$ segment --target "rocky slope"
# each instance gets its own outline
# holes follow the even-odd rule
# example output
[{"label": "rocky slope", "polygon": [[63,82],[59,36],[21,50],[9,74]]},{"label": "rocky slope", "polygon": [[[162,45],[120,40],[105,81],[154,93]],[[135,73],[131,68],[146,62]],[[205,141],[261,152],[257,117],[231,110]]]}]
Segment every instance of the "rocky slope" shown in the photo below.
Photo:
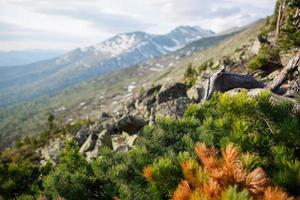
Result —
[{"label": "rocky slope", "polygon": [[[65,123],[72,123],[79,119],[97,119],[102,111],[117,113],[121,104],[132,96],[134,91],[149,87],[155,83],[161,83],[170,82],[170,78],[174,81],[182,81],[183,74],[188,64],[192,62],[196,66],[201,64],[211,58],[222,59],[223,55],[232,53],[236,48],[240,48],[244,45],[237,41],[243,40],[248,41],[254,39],[261,26],[261,21],[246,27],[244,27],[242,32],[237,32],[224,35],[200,39],[183,48],[157,59],[152,59],[142,64],[121,70],[112,74],[79,84],[75,87],[71,89],[65,90],[57,94],[40,98],[34,101],[6,108],[0,109],[0,115],[1,119],[0,127],[3,131],[0,137],[13,141],[16,135],[23,135],[26,133],[38,134],[41,128],[46,121],[47,113],[54,113],[54,115]],[[16,134],[10,134],[13,129]],[[227,48],[230,44],[232,48]]]},{"label": "rocky slope", "polygon": [[[182,117],[185,110],[190,103],[197,103],[206,101],[212,97],[214,93],[219,92],[226,93],[233,96],[241,92],[242,90],[247,91],[248,95],[254,97],[267,91],[272,91],[270,101],[273,105],[285,100],[293,105],[293,114],[297,116],[300,112],[300,105],[297,100],[300,89],[300,76],[299,72],[300,68],[300,49],[297,45],[286,51],[280,51],[280,63],[273,63],[273,58],[270,56],[266,62],[262,62],[260,68],[255,70],[245,67],[250,65],[252,60],[256,58],[266,43],[268,44],[274,41],[274,31],[269,31],[268,36],[262,40],[260,34],[246,42],[231,54],[218,60],[209,60],[202,65],[197,73],[196,80],[193,86],[189,89],[183,83],[170,81],[170,73],[164,73],[164,77],[167,81],[161,84],[156,82],[152,85],[148,83],[148,87],[142,91],[135,91],[135,94],[127,96],[127,99],[123,99],[121,104],[116,110],[101,114],[99,119],[96,123],[89,127],[85,127],[76,134],[75,139],[82,145],[80,152],[85,154],[89,161],[98,156],[98,149],[103,145],[109,146],[115,151],[129,151],[137,138],[141,128],[147,124],[152,125],[161,117],[170,116],[176,118]],[[149,66],[149,71],[153,70],[157,67],[174,70],[170,64],[165,68],[163,64],[155,65],[146,63],[139,67],[145,69]],[[195,47],[191,44],[181,50],[185,56],[190,56],[185,53],[190,49]],[[93,131],[95,127],[98,127],[97,132],[100,133],[97,137]],[[154,61],[160,63],[165,62],[166,58]]]}]

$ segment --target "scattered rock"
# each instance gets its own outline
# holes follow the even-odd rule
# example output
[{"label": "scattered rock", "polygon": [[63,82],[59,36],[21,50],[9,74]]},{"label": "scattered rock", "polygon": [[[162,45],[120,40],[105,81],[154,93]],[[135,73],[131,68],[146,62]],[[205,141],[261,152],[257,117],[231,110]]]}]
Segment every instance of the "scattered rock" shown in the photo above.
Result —
[{"label": "scattered rock", "polygon": [[248,89],[240,88],[237,88],[230,90],[225,93],[231,95],[229,96],[234,96],[238,94],[243,91],[247,91],[248,95],[253,97],[258,96],[261,92],[266,91],[268,90],[259,88],[253,89]]},{"label": "scattered rock", "polygon": [[174,83],[176,84],[167,85],[163,86],[157,96],[157,100],[158,104],[161,104],[171,100],[177,99],[181,97],[185,97],[187,96],[185,86],[183,83]]},{"label": "scattered rock", "polygon": [[99,149],[97,148],[92,149],[94,150],[85,153],[85,156],[87,161],[91,161],[95,159],[99,156]]}]

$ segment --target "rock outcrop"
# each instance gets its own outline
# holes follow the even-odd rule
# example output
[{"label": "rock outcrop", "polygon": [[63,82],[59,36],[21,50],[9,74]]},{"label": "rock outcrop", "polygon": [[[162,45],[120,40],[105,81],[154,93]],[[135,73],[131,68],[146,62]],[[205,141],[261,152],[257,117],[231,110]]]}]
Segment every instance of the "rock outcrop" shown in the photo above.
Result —
[{"label": "rock outcrop", "polygon": [[98,157],[100,148],[104,146],[108,147],[112,149],[113,148],[111,135],[110,134],[107,130],[104,130],[98,134],[94,133],[92,133],[81,147],[79,151],[82,154],[86,155],[87,160],[91,160],[96,158]]},{"label": "rock outcrop", "polygon": [[192,101],[196,103],[198,103],[205,98],[205,86],[202,86],[204,85],[200,83],[196,83],[196,85],[195,85],[187,91],[187,97]]},{"label": "rock outcrop", "polygon": [[122,135],[116,135],[111,137],[113,137],[112,141],[113,145],[113,150],[115,151],[119,151],[126,152],[132,148],[135,143],[135,142],[138,138],[138,136],[137,134],[131,135],[131,136],[126,133],[122,133]]},{"label": "rock outcrop", "polygon": [[47,165],[45,164],[49,161],[54,164],[58,164],[59,160],[59,155],[62,150],[64,146],[64,142],[61,138],[57,138],[55,139],[51,139],[44,147],[37,149],[37,153],[38,153],[41,155],[40,162],[42,166]]},{"label": "rock outcrop", "polygon": [[77,142],[79,146],[82,146],[88,138],[89,136],[89,129],[88,127],[84,127],[80,129],[76,134],[74,138]]},{"label": "rock outcrop", "polygon": [[190,100],[186,97],[180,97],[180,98],[165,102],[160,104],[156,107],[155,114],[155,119],[156,119],[160,117],[171,116],[177,118],[179,118],[183,116],[185,109],[186,111],[187,106],[190,102]]},{"label": "rock outcrop", "polygon": [[96,142],[98,138],[97,134],[94,133],[90,135],[89,136],[82,146],[81,147],[79,151],[79,152],[83,154],[84,153],[90,151],[92,151],[94,148],[96,144]]},{"label": "rock outcrop", "polygon": [[116,124],[116,128],[122,132],[125,132],[131,135],[137,133],[146,123],[144,119],[143,119],[128,115],[125,116],[117,120]]},{"label": "rock outcrop", "polygon": [[157,103],[160,104],[161,104],[168,101],[177,99],[181,97],[187,97],[186,90],[186,88],[184,84],[182,83],[174,83],[176,84],[172,84],[163,86],[157,95]]}]

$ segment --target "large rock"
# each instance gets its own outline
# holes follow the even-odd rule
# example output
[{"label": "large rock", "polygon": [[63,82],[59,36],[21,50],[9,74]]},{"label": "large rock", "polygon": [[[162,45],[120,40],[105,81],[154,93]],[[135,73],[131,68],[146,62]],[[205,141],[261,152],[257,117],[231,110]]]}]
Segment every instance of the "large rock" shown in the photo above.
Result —
[{"label": "large rock", "polygon": [[113,145],[112,147],[112,141],[111,134],[106,130],[104,130],[98,135],[98,139],[96,143],[96,147],[99,147],[104,145],[112,149]]},{"label": "large rock", "polygon": [[76,134],[74,138],[77,142],[79,146],[82,146],[87,139],[89,135],[89,129],[88,127],[84,127],[80,129]]},{"label": "large rock", "polygon": [[162,87],[161,85],[157,85],[149,89],[145,92],[145,96],[155,96],[155,94],[159,92]]},{"label": "large rock", "polygon": [[205,96],[205,89],[202,85],[198,84],[194,86],[187,91],[187,95],[189,99],[197,103],[199,103]]},{"label": "large rock", "polygon": [[116,134],[120,131],[118,129],[117,127],[113,121],[109,121],[104,123],[103,124],[104,129],[108,131],[111,135]]},{"label": "large rock", "polygon": [[41,160],[40,162],[43,167],[47,162],[47,161],[51,161],[54,164],[58,164],[59,160],[59,155],[62,150],[64,147],[64,140],[63,140],[60,138],[55,138],[57,139],[52,139],[43,147],[37,150],[37,151],[41,156]]},{"label": "large rock", "polygon": [[184,113],[187,107],[187,106],[190,102],[190,100],[186,97],[183,97],[170,101],[160,104],[156,107],[155,116],[157,119],[158,117],[171,116],[177,118],[181,117]]},{"label": "large rock", "polygon": [[127,115],[117,120],[116,125],[117,129],[121,131],[125,132],[131,135],[136,133],[147,123],[141,118],[139,118],[128,115]]},{"label": "large rock", "polygon": [[261,47],[261,43],[258,38],[254,41],[252,48],[251,46],[250,52],[256,55],[258,54]]},{"label": "large rock", "polygon": [[85,152],[86,157],[88,161],[90,161],[97,158],[99,156],[100,148],[104,146],[108,147],[112,149],[113,149],[112,138],[108,131],[107,130],[103,130],[98,136],[98,137],[95,143],[94,148],[90,151]]},{"label": "large rock", "polygon": [[150,112],[151,108],[153,107],[156,101],[156,96],[149,96],[145,97],[143,99],[139,99],[137,100],[135,105],[138,110],[144,113],[146,113]]},{"label": "large rock", "polygon": [[85,155],[88,161],[89,161],[98,157],[99,153],[99,149],[104,146],[106,146],[112,149],[113,148],[111,135],[110,134],[107,130],[103,130],[100,134],[96,134],[94,133],[89,136],[85,143],[81,147],[79,152]]},{"label": "large rock", "polygon": [[81,147],[79,152],[82,153],[89,152],[87,151],[92,151],[94,148],[96,144],[97,138],[98,140],[98,135],[94,133],[90,135],[89,136],[82,146]]},{"label": "large rock", "polygon": [[157,85],[149,89],[142,94],[137,99],[135,105],[136,108],[140,110],[144,110],[146,112],[150,112],[151,107],[153,107],[153,106],[156,101],[156,96],[157,94],[160,90],[162,86],[161,85]]},{"label": "large rock", "polygon": [[119,151],[126,152],[132,148],[135,143],[136,139],[137,141],[138,135],[136,134],[131,136],[124,132],[122,135],[115,135],[112,140],[113,142],[113,150],[115,151]]},{"label": "large rock", "polygon": [[182,83],[174,83],[176,84],[165,85],[163,86],[157,96],[157,100],[158,104],[160,104],[173,100],[183,97],[185,97],[187,96],[186,92],[186,88],[184,84]]}]

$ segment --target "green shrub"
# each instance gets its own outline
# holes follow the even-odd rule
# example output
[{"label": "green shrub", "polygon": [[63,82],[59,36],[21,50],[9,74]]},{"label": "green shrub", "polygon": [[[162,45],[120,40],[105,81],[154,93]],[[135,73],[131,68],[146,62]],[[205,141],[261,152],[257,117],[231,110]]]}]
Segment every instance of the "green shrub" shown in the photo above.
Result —
[{"label": "green shrub", "polygon": [[[299,196],[300,181],[299,172],[300,166],[299,162],[300,156],[299,148],[300,144],[300,117],[292,114],[293,104],[285,102],[270,103],[270,92],[263,92],[257,97],[248,97],[246,90],[234,96],[226,94],[217,93],[210,100],[200,104],[193,104],[188,107],[183,117],[179,119],[169,117],[159,118],[153,126],[146,126],[142,132],[134,147],[126,153],[113,151],[107,148],[100,149],[100,156],[89,164],[78,152],[78,145],[74,142],[68,142],[60,157],[60,163],[54,167],[50,163],[41,169],[29,162],[19,165],[23,153],[28,151],[23,144],[20,148],[1,154],[2,160],[7,160],[0,163],[0,194],[6,199],[15,198],[21,195],[24,199],[46,194],[50,199],[60,196],[67,199],[111,199],[115,196],[125,200],[134,199],[138,200],[151,199],[169,199],[183,176],[179,165],[187,160],[196,159],[194,148],[197,142],[202,142],[209,146],[215,146],[219,151],[230,143],[235,143],[247,157],[240,158],[247,170],[253,170],[260,166],[264,168],[274,186],[281,186],[291,194]],[[232,187],[224,195],[224,199],[245,199],[247,195],[239,190]],[[17,155],[17,159],[3,159]],[[42,183],[38,180],[42,176]]]},{"label": "green shrub", "polygon": [[248,190],[243,190],[239,192],[237,188],[237,186],[231,186],[223,193],[222,198],[222,200],[250,200],[252,199],[249,195],[247,191]]},{"label": "green shrub", "polygon": [[201,65],[198,67],[198,70],[200,74],[201,72],[206,70],[212,67],[214,63],[212,59],[209,60],[205,62]]},{"label": "green shrub", "polygon": [[[180,166],[175,164],[175,161],[165,157],[159,159],[155,161],[152,165],[145,168],[144,173],[145,178],[149,181],[150,186],[152,194],[151,193],[152,198],[150,199],[158,199],[156,200],[170,198],[176,187],[181,178],[182,175]],[[147,172],[149,173],[151,174],[147,174]]]},{"label": "green shrub", "polygon": [[26,160],[16,164],[18,163],[11,163],[7,165],[5,164],[0,164],[0,193],[5,199],[14,198],[24,193],[31,194],[37,192],[39,183],[38,180],[39,175],[38,166],[33,164],[30,161]]},{"label": "green shrub", "polygon": [[73,140],[67,143],[65,148],[60,158],[60,162],[49,175],[45,177],[43,183],[45,192],[47,196],[54,198],[58,197],[62,197],[68,199],[88,199],[95,198],[97,194],[97,190],[102,188],[100,187],[95,189],[96,180],[93,177],[93,176],[90,164],[85,160],[83,156],[79,154],[77,145]]},{"label": "green shrub", "polygon": [[191,63],[188,66],[188,67],[184,75],[185,84],[187,88],[191,88],[196,83],[198,74],[196,70],[193,67]]},{"label": "green shrub", "polygon": [[278,49],[274,47],[270,47],[267,45],[262,45],[257,55],[250,60],[248,66],[249,69],[254,70],[260,69],[264,67],[271,61],[280,64],[280,60],[279,51]]}]

